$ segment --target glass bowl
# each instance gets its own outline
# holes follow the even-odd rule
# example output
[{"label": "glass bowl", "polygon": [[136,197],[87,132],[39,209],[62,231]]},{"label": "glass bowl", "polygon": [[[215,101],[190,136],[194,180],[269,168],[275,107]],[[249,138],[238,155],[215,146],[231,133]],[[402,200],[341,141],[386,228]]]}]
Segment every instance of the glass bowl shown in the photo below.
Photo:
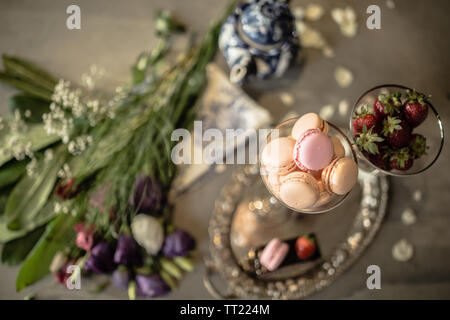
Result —
[{"label": "glass bowl", "polygon": [[[351,191],[343,195],[338,195],[332,194],[327,201],[317,204],[313,207],[306,209],[299,210],[291,207],[282,201],[277,194],[277,193],[272,190],[268,180],[268,175],[260,160],[259,162],[259,168],[262,179],[269,193],[274,197],[284,206],[295,212],[310,214],[314,214],[326,212],[338,207]],[[345,157],[348,157],[352,159],[357,163],[357,158],[350,141],[344,133],[337,127],[331,123],[327,121],[329,128],[328,136],[335,136],[338,138],[345,150]],[[283,122],[273,129],[271,131],[267,137],[266,143],[269,143],[272,139],[276,138],[289,137],[293,127],[298,118],[293,118]]]},{"label": "glass bowl", "polygon": [[[432,166],[439,156],[443,146],[444,140],[444,131],[441,119],[435,107],[429,102],[429,109],[427,117],[420,125],[413,129],[413,133],[417,133],[423,135],[426,139],[428,148],[425,155],[421,156],[419,159],[415,159],[411,168],[405,171],[397,170],[386,170],[379,167],[372,163],[359,149],[355,143],[354,147],[358,158],[361,159],[359,167],[363,170],[375,174],[382,174],[403,177],[418,174],[426,170]],[[360,110],[362,106],[366,105],[373,109],[374,100],[381,94],[388,94],[398,92],[402,93],[402,101],[404,104],[406,91],[412,89],[401,85],[390,84],[386,85],[379,85],[365,92],[356,102],[350,116],[350,135],[353,135],[353,128],[352,119],[354,114]]]}]

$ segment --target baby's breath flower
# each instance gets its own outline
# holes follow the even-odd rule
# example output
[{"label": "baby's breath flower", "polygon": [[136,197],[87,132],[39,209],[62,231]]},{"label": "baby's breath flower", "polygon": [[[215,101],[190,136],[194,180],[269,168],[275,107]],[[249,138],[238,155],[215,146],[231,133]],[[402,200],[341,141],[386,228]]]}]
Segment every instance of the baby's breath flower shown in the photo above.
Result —
[{"label": "baby's breath flower", "polygon": [[51,161],[53,159],[54,155],[54,153],[52,149],[47,149],[46,151],[45,149],[44,156],[44,161],[47,162]]},{"label": "baby's breath flower", "polygon": [[68,164],[67,163],[62,166],[62,167],[58,172],[58,177],[63,179],[67,178],[71,176],[71,172]]},{"label": "baby's breath flower", "polygon": [[37,162],[36,158],[33,157],[29,163],[28,163],[26,167],[26,171],[28,176],[33,176],[36,172],[37,166]]}]

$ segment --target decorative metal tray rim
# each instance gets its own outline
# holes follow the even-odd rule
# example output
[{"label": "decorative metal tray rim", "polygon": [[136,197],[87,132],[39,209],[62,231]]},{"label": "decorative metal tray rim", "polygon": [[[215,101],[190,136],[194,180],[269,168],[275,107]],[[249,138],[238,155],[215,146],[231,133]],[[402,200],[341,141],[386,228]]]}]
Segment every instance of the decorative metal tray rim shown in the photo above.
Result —
[{"label": "decorative metal tray rim", "polygon": [[[212,295],[217,298],[228,298],[291,299],[301,299],[328,286],[341,274],[356,261],[372,241],[379,229],[386,211],[389,187],[388,178],[384,176],[370,174],[360,170],[359,181],[362,187],[362,195],[359,210],[345,239],[336,245],[332,254],[327,257],[323,257],[322,261],[309,272],[295,277],[283,280],[262,280],[254,278],[244,271],[237,262],[232,251],[230,240],[231,225],[235,207],[241,196],[243,190],[251,185],[252,180],[259,172],[256,165],[245,165],[235,169],[230,180],[222,189],[219,197],[216,201],[214,210],[209,224],[210,248],[211,259],[207,259],[204,280],[205,286]],[[227,283],[228,288],[226,293],[220,293],[212,283],[211,277],[214,272],[218,272]]]}]

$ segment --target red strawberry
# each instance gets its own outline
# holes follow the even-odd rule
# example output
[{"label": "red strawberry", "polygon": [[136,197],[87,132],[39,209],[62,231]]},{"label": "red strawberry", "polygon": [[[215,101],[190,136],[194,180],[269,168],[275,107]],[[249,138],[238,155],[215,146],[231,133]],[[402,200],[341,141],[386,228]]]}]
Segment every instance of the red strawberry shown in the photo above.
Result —
[{"label": "red strawberry", "polygon": [[364,154],[370,162],[376,166],[377,167],[384,170],[389,170],[391,169],[389,163],[389,152],[388,148],[384,147],[380,147],[380,152],[376,154],[372,154],[368,152],[364,152]]},{"label": "red strawberry", "polygon": [[297,239],[295,244],[295,248],[297,255],[301,260],[305,260],[313,256],[316,251],[316,243],[314,238],[312,237],[306,236],[308,237],[302,236]]},{"label": "red strawberry", "polygon": [[395,117],[388,116],[387,118],[383,120],[383,128],[382,133],[387,139],[389,145],[394,148],[400,148],[408,146],[410,142],[411,136],[411,129],[406,121]]},{"label": "red strawberry", "polygon": [[401,93],[397,92],[389,95],[384,94],[380,94],[374,102],[373,107],[376,119],[380,122],[388,116],[395,116],[400,114],[402,105],[401,98]]},{"label": "red strawberry", "polygon": [[392,169],[396,169],[398,170],[405,171],[411,168],[413,164],[414,161],[409,148],[407,147],[394,151],[390,158],[390,165]]},{"label": "red strawberry", "polygon": [[357,134],[362,132],[364,125],[368,130],[374,127],[373,131],[377,132],[378,128],[376,119],[374,115],[368,111],[366,107],[362,107],[360,112],[355,114],[355,115],[352,120],[353,134],[355,138]]},{"label": "red strawberry", "polygon": [[385,140],[376,133],[373,133],[373,128],[372,128],[368,130],[364,125],[362,132],[357,134],[355,141],[358,147],[361,152],[367,152],[371,154],[378,154],[379,152],[379,147],[381,147],[381,143]]},{"label": "red strawberry", "polygon": [[423,135],[417,134],[412,134],[411,139],[411,141],[409,147],[411,151],[412,156],[416,159],[421,157],[422,155],[426,154],[427,145],[426,144],[426,139]]},{"label": "red strawberry", "polygon": [[413,128],[419,125],[426,119],[428,112],[428,107],[429,97],[428,97],[421,93],[419,93],[414,90],[413,91],[407,90],[407,100],[403,107],[403,113],[410,126]]}]

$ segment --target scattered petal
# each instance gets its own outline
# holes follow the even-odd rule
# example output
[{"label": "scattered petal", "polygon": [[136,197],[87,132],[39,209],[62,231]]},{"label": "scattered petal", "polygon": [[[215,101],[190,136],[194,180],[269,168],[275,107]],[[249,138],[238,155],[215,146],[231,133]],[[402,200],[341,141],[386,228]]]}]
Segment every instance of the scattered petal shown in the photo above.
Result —
[{"label": "scattered petal", "polygon": [[420,202],[422,199],[422,192],[419,190],[415,190],[413,193],[413,200],[417,202]]},{"label": "scattered petal", "polygon": [[332,104],[324,106],[320,109],[319,115],[322,119],[327,120],[331,119],[334,114],[335,110],[335,108]]},{"label": "scattered petal", "polygon": [[345,36],[350,37],[355,37],[357,30],[357,26],[356,15],[352,7],[347,7],[344,9],[336,8],[331,11],[331,15],[334,21],[339,25],[341,33]]},{"label": "scattered petal", "polygon": [[394,1],[392,0],[387,0],[386,2],[386,6],[390,9],[395,9],[396,6]]},{"label": "scattered petal", "polygon": [[414,224],[416,221],[416,216],[412,208],[406,208],[403,212],[401,217],[402,223],[408,226]]},{"label": "scattered petal", "polygon": [[306,19],[312,21],[316,21],[320,19],[323,15],[324,14],[324,10],[322,6],[315,4],[311,4],[309,5],[308,5],[305,12],[304,13]]},{"label": "scattered petal", "polygon": [[284,105],[288,106],[292,106],[294,102],[294,98],[291,94],[286,92],[282,92],[281,94],[280,92],[280,99]]},{"label": "scattered petal", "polygon": [[392,250],[392,254],[394,259],[401,262],[405,262],[411,259],[413,255],[413,247],[406,239],[402,239],[396,243],[393,247]]},{"label": "scattered petal", "polygon": [[340,86],[343,88],[345,88],[351,85],[353,81],[353,75],[351,71],[346,68],[339,66],[341,67],[337,67],[335,71],[335,78],[339,86]]},{"label": "scattered petal", "polygon": [[340,116],[345,117],[347,115],[349,108],[349,104],[348,100],[344,99],[339,102],[338,109]]},{"label": "scattered petal", "polygon": [[303,47],[307,48],[322,49],[326,47],[327,46],[327,42],[326,41],[320,32],[314,29],[303,22],[297,22],[296,24],[297,30],[299,33]]},{"label": "scattered petal", "polygon": [[300,20],[304,17],[305,14],[305,10],[301,7],[297,6],[298,7],[294,7],[292,10],[293,16],[294,14],[295,19]]},{"label": "scattered petal", "polygon": [[322,51],[325,57],[329,58],[333,58],[335,55],[334,50],[332,48],[327,45],[323,48],[323,50]]}]

